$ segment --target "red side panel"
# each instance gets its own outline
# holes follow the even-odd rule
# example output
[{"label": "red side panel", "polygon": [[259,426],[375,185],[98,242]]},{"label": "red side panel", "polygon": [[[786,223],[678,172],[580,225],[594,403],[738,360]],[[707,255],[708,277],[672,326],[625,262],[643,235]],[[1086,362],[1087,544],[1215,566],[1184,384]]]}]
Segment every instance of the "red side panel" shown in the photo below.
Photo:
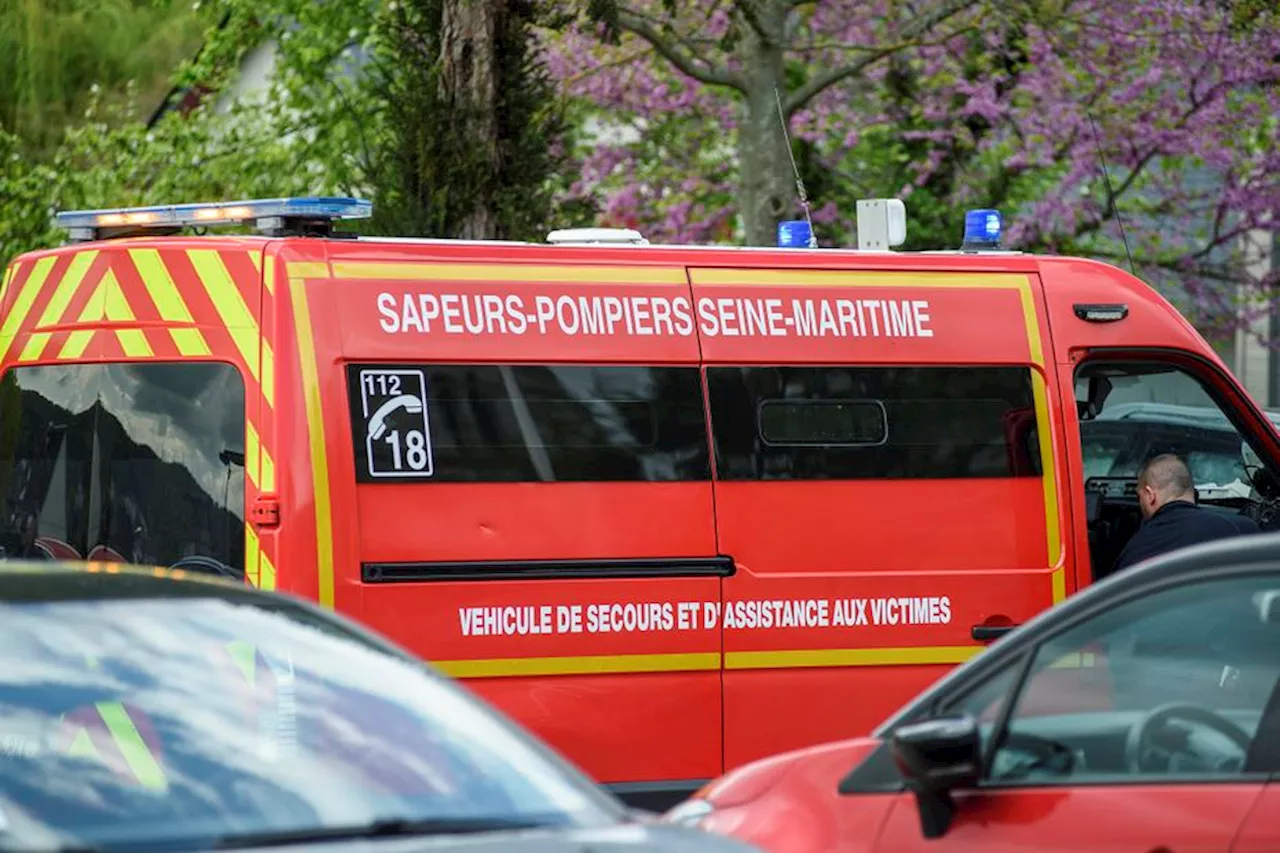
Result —
[{"label": "red side panel", "polygon": [[[376,256],[368,246],[331,257],[332,277],[308,280],[326,418],[326,443],[333,497],[336,601],[360,600],[358,613],[366,622],[458,677],[603,781],[656,782],[714,777],[722,771],[719,632],[680,626],[689,603],[720,602],[720,577],[682,577],[386,582],[362,581],[362,564],[396,564],[711,558],[717,555],[711,482],[356,482],[356,453],[344,364],[674,365],[697,371],[698,350],[683,267],[602,267],[445,262],[399,248],[394,256]],[[585,309],[578,297],[597,297]]]},{"label": "red side panel", "polygon": [[[982,650],[970,634],[974,625],[1021,623],[1065,593],[1058,486],[1054,378],[1044,371],[1039,290],[1033,277],[1016,275],[947,275],[692,269],[691,273],[706,365],[1026,365],[1043,384],[1039,405],[1050,460],[1047,477],[931,480],[911,479],[721,481],[715,486],[720,551],[735,558],[739,572],[725,582],[725,606],[818,602],[829,609],[803,625],[724,626],[726,768],[780,751],[866,732],[951,666]],[[871,324],[880,298],[919,304],[918,321],[889,335]],[[828,304],[837,323],[861,309],[866,316],[839,334],[817,332],[804,316],[811,303]],[[727,310],[744,317],[757,302],[756,315],[776,313],[782,319],[753,334],[725,334]]]}]

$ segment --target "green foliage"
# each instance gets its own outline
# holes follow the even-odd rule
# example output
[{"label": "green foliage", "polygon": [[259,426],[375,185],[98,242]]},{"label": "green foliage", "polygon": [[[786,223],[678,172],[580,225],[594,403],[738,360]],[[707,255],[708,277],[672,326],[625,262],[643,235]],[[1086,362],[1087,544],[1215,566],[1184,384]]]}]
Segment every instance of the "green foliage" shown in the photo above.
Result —
[{"label": "green foliage", "polygon": [[[543,234],[552,216],[554,188],[551,179],[563,165],[560,143],[566,131],[565,115],[555,87],[530,42],[535,27],[543,23],[536,4],[525,0],[509,0],[491,5],[489,13],[496,16],[494,84],[495,104],[475,105],[464,93],[446,91],[441,78],[443,0],[407,0],[390,7],[379,23],[380,38],[364,83],[372,100],[382,105],[380,132],[365,168],[375,191],[375,229],[386,234],[438,237],[476,236],[491,239],[535,239]],[[487,224],[474,234],[477,211],[484,211]]]},{"label": "green foliage", "polygon": [[84,123],[68,129],[54,153],[43,163],[23,153],[19,139],[0,130],[0,265],[19,252],[55,245],[66,236],[52,226],[51,213],[59,209],[79,209],[149,204],[175,200],[198,201],[322,192],[326,185],[322,172],[298,157],[298,151],[279,136],[257,109],[241,107],[218,117],[203,109],[185,117],[173,112],[149,129],[139,118],[136,97],[131,95],[117,106],[91,101]]},{"label": "green foliage", "polygon": [[195,51],[210,20],[207,11],[186,0],[5,0],[0,3],[0,127],[19,138],[24,151],[44,155],[57,143],[64,125],[78,119],[96,87],[116,97],[133,80],[147,101],[158,101],[168,88],[174,68]]}]

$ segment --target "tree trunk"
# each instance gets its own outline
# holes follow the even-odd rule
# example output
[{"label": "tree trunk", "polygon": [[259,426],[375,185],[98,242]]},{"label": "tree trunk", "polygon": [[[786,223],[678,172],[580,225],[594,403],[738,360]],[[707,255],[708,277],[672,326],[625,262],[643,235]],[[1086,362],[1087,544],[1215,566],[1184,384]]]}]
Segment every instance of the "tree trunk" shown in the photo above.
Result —
[{"label": "tree trunk", "polygon": [[[498,29],[506,12],[507,0],[445,0],[442,11],[441,40],[440,92],[445,101],[459,108],[454,120],[466,125],[466,131],[496,174],[501,164],[498,136],[496,61],[496,46]],[[478,196],[470,213],[457,224],[457,237],[463,239],[496,239],[498,222],[492,198]]]},{"label": "tree trunk", "polygon": [[791,214],[796,200],[789,148],[779,114],[778,97],[786,98],[784,52],[781,46],[787,10],[785,3],[759,4],[758,24],[767,37],[749,27],[740,49],[746,86],[746,92],[737,144],[739,163],[739,206],[747,245],[775,245],[777,223]]}]

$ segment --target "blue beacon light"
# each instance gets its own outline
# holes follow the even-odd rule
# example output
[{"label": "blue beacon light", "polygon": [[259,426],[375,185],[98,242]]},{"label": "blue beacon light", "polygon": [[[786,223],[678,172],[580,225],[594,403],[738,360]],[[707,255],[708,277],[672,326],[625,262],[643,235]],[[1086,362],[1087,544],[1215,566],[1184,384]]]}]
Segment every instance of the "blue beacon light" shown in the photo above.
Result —
[{"label": "blue beacon light", "polygon": [[777,245],[781,248],[816,248],[816,242],[814,238],[811,226],[807,220],[791,220],[779,222],[777,229]]},{"label": "blue beacon light", "polygon": [[995,249],[999,247],[1002,228],[1002,218],[1000,213],[993,209],[979,209],[967,211],[965,218],[964,236],[962,250],[971,251],[986,249]]}]

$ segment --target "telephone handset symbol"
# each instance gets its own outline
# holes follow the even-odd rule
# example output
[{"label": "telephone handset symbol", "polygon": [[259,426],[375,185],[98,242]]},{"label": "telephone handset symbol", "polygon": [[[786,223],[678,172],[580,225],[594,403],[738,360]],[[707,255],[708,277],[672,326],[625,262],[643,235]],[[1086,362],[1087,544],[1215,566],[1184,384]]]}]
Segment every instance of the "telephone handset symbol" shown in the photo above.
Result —
[{"label": "telephone handset symbol", "polygon": [[394,410],[401,408],[413,414],[422,413],[423,406],[420,398],[410,394],[403,394],[386,401],[375,411],[368,423],[368,435],[370,440],[378,440],[387,430],[386,419]]}]

